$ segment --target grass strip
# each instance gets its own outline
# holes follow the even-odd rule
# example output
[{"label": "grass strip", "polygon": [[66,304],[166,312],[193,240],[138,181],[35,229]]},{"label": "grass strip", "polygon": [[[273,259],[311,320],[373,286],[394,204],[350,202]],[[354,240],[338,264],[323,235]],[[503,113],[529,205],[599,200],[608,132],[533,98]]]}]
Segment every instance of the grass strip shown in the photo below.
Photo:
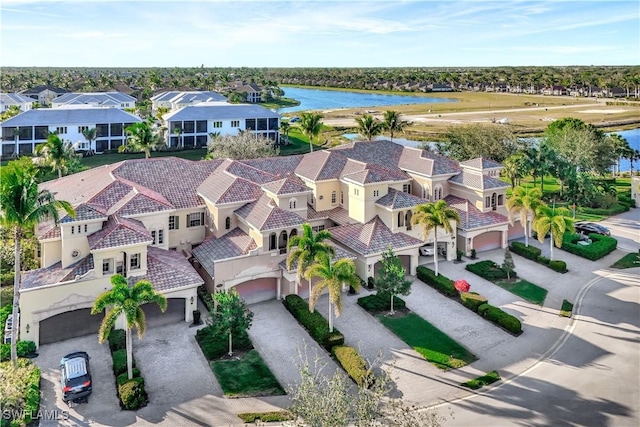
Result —
[{"label": "grass strip", "polygon": [[394,316],[376,315],[378,320],[401,339],[419,353],[428,361],[440,369],[460,368],[478,359],[465,348],[430,323],[414,313],[409,313],[403,316]]},{"label": "grass strip", "polygon": [[284,390],[256,350],[251,350],[238,360],[231,360],[215,361],[211,362],[211,367],[226,397],[247,397],[260,396],[281,395],[285,394]]},{"label": "grass strip", "polygon": [[460,384],[463,386],[475,390],[482,388],[485,385],[489,385],[501,379],[497,371],[492,371],[484,375],[476,378],[467,382]]},{"label": "grass strip", "polygon": [[260,412],[242,413],[238,413],[237,416],[245,423],[256,423],[260,422],[264,423],[269,422],[279,422],[291,420],[294,418],[292,413],[285,411],[272,411],[270,412]]},{"label": "grass strip", "polygon": [[640,253],[629,253],[624,256],[613,264],[611,268],[623,269],[636,267],[640,267]]},{"label": "grass strip", "polygon": [[547,290],[525,280],[522,279],[515,282],[502,281],[494,282],[499,286],[508,291],[524,299],[529,302],[542,306],[548,292]]},{"label": "grass strip", "polygon": [[568,301],[564,299],[561,307],[560,314],[558,315],[565,317],[571,317],[573,308],[573,304]]}]

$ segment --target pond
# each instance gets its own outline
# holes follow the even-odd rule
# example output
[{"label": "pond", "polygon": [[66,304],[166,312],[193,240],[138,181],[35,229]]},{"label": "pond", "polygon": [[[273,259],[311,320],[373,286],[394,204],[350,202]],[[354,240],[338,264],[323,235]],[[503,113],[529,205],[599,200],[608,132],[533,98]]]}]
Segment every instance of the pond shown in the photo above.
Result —
[{"label": "pond", "polygon": [[321,110],[347,108],[375,107],[401,105],[404,104],[423,104],[436,103],[457,102],[457,100],[448,98],[438,98],[418,96],[410,96],[376,93],[362,93],[358,92],[314,89],[291,87],[283,87],[285,97],[296,99],[302,103],[298,106],[279,109],[277,113],[285,114],[297,111],[308,110]]}]

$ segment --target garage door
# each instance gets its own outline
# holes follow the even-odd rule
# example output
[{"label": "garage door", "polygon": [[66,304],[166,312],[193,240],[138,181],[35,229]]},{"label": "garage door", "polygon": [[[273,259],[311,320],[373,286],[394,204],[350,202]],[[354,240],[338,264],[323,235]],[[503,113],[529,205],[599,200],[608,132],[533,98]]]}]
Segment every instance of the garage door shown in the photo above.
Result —
[{"label": "garage door", "polygon": [[147,328],[152,327],[156,327],[168,324],[177,323],[184,320],[185,308],[185,298],[168,298],[167,310],[163,313],[161,311],[158,305],[154,303],[144,304],[142,307],[146,317]]},{"label": "garage door", "polygon": [[522,238],[525,236],[524,229],[523,227],[519,221],[514,221],[514,225],[513,226],[509,225],[508,234],[508,240],[512,240]]},{"label": "garage door", "polygon": [[41,321],[39,325],[40,329],[39,334],[39,344],[42,345],[77,337],[93,334],[97,334],[101,323],[104,316],[101,314],[91,315],[91,308],[75,310],[56,315]]},{"label": "garage door", "polygon": [[[408,255],[399,255],[398,257],[400,260],[407,274],[411,271],[410,268],[411,257]],[[382,261],[378,261],[374,266],[374,273],[375,277],[378,277],[380,270],[381,272],[382,266]]]},{"label": "garage door", "polygon": [[475,237],[473,240],[473,247],[476,251],[480,252],[500,248],[501,246],[501,237],[502,233],[498,231],[494,231],[490,232],[487,232]]},{"label": "garage door", "polygon": [[251,304],[274,299],[276,298],[277,290],[277,280],[274,278],[263,278],[249,281],[235,286],[235,288],[241,298],[243,298],[247,304]]}]

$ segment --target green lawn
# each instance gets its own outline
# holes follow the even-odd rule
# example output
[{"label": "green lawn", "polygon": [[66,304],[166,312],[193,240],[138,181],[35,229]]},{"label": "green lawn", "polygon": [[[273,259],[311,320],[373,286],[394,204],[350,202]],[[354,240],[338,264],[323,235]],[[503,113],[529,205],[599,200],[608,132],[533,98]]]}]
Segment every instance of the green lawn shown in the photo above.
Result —
[{"label": "green lawn", "polygon": [[231,360],[215,361],[211,362],[211,367],[219,383],[223,390],[225,396],[230,397],[245,397],[260,396],[281,395],[285,394],[284,390],[262,359],[256,350],[251,350],[238,360]]},{"label": "green lawn", "polygon": [[425,359],[441,369],[458,368],[477,360],[475,356],[462,346],[427,321],[414,313],[409,313],[403,316],[394,317],[382,315],[376,315],[377,319],[406,343],[423,356]]},{"label": "green lawn", "polygon": [[635,267],[640,267],[640,253],[629,253],[627,254],[617,261],[611,266],[612,268],[623,269]]},{"label": "green lawn", "polygon": [[[309,153],[310,148],[309,145],[309,138],[301,132],[300,128],[295,126],[291,126],[288,136],[289,145],[280,146],[280,154],[285,155],[304,154]],[[318,145],[319,141],[323,142],[321,135],[320,135],[314,139],[313,143],[314,147],[314,151],[321,149],[322,148]]]},{"label": "green lawn", "polygon": [[461,384],[462,386],[467,387],[474,390],[479,389],[485,385],[489,385],[501,379],[499,375],[496,371],[491,371],[485,375]]},{"label": "green lawn", "polygon": [[290,98],[283,97],[278,99],[273,99],[272,101],[258,104],[261,106],[268,109],[275,110],[282,108],[292,107],[300,105],[300,101]]},{"label": "green lawn", "polygon": [[548,291],[545,289],[525,280],[519,280],[514,282],[500,281],[495,282],[495,284],[532,303],[537,304],[542,306],[546,297]]}]

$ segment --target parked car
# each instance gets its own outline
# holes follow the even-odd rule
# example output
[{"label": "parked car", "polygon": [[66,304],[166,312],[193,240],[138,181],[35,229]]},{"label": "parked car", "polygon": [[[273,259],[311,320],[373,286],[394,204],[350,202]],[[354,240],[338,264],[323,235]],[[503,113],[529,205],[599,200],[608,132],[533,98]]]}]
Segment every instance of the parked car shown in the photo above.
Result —
[{"label": "parked car", "polygon": [[609,229],[599,224],[587,222],[578,222],[574,224],[576,232],[579,233],[588,235],[589,234],[597,234],[609,236],[612,234]]},{"label": "parked car", "polygon": [[300,117],[296,116],[292,117],[294,118],[291,118],[290,122],[293,123],[298,122],[300,121]]},{"label": "parked car", "polygon": [[61,371],[61,386],[63,394],[63,401],[66,403],[73,402],[86,401],[92,390],[92,381],[89,360],[89,355],[85,352],[75,352],[67,355],[62,358],[60,363]]},{"label": "parked car", "polygon": [[423,246],[419,248],[419,251],[420,255],[425,256],[433,256],[434,254],[434,250],[433,246]]}]

